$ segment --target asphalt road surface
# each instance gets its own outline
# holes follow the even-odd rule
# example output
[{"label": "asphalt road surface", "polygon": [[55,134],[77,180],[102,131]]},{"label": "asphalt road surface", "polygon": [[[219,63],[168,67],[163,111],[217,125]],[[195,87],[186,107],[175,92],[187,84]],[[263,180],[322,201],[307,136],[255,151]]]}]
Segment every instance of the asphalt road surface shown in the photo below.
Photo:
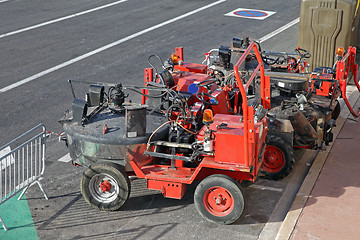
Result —
[{"label": "asphalt road surface", "polygon": [[[147,57],[155,53],[165,60],[179,46],[184,47],[185,61],[201,63],[205,52],[220,45],[230,45],[232,38],[248,36],[262,41],[262,50],[293,52],[297,45],[298,23],[300,1],[293,0],[253,1],[222,0],[218,1],[199,0],[195,1],[187,0],[172,1],[166,0],[153,0],[103,1],[85,0],[70,1],[64,0],[9,0],[0,2],[0,130],[1,134],[0,145],[3,145],[39,123],[45,124],[47,130],[56,133],[62,133],[61,125],[57,122],[66,110],[71,108],[72,96],[67,79],[75,80],[143,85],[143,69],[148,66]],[[159,192],[146,189],[144,180],[132,180],[132,192],[129,200],[120,211],[112,212],[99,212],[87,205],[81,195],[79,187],[80,177],[84,169],[59,160],[68,153],[65,145],[54,135],[47,140],[46,169],[42,183],[49,197],[48,201],[44,200],[41,191],[35,186],[30,189],[26,196],[39,239],[257,239],[266,224],[280,223],[310,163],[316,153],[306,152],[291,175],[280,181],[270,181],[261,179],[255,184],[244,189],[246,206],[242,217],[234,224],[227,226],[208,223],[196,211],[193,200],[195,185],[190,187],[182,200],[166,199]],[[276,12],[262,21],[254,14],[247,18],[224,16],[238,8],[253,9]],[[280,33],[275,31],[291,22],[296,23]],[[83,93],[88,86],[76,85],[75,90]],[[269,232],[261,235],[270,236],[274,233]]]}]

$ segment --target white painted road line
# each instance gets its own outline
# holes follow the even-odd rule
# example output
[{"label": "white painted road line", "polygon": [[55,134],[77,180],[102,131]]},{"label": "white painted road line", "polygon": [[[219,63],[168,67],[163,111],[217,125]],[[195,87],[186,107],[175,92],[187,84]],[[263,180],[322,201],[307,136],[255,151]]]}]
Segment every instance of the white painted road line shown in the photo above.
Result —
[{"label": "white painted road line", "polygon": [[6,2],[10,0],[0,0],[0,3]]},{"label": "white painted road line", "polygon": [[299,23],[300,19],[301,18],[298,18],[294,20],[274,31],[270,33],[259,39],[260,43],[261,43],[267,40],[280,33],[298,23]]},{"label": "white painted road line", "polygon": [[185,14],[179,16],[166,21],[151,27],[138,32],[133,34],[114,42],[94,50],[78,57],[70,60],[39,73],[17,82],[1,89],[0,88],[0,93],[3,93],[29,82],[60,69],[77,62],[94,55],[101,52],[118,45],[132,39],[154,30],[164,26],[182,19],[199,12],[207,9],[221,3],[227,0],[220,0],[213,3],[194,10]]},{"label": "white painted road line", "polygon": [[[122,0],[108,4],[95,8],[91,9],[81,12],[70,15],[56,19],[42,23],[28,27],[24,28],[14,31],[2,34],[0,34],[0,38],[2,38],[13,35],[23,32],[38,28],[44,26],[54,23],[66,20],[72,18],[76,17],[89,13],[99,10],[116,5],[128,1],[126,0]],[[7,0],[2,0],[5,1],[9,1]],[[0,0],[0,4],[2,1]]]},{"label": "white painted road line", "polygon": [[65,155],[58,160],[58,161],[67,163],[68,162],[69,162],[73,159],[69,156],[71,155],[69,153]]}]

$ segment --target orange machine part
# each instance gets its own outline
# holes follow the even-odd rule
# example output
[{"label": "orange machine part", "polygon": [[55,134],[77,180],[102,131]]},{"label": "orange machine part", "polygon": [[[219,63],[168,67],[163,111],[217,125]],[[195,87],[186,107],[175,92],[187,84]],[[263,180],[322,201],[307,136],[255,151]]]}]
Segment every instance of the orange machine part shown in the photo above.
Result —
[{"label": "orange machine part", "polygon": [[186,184],[183,183],[163,181],[148,179],[147,184],[147,188],[150,189],[157,190],[161,190],[161,191],[164,196],[165,197],[170,198],[181,199],[185,193],[186,191]]},{"label": "orange machine part", "polygon": [[314,91],[314,83],[317,81],[315,80],[322,81],[320,89],[316,89],[316,93],[317,95],[329,97],[332,92],[332,90],[334,83],[330,81],[325,81],[328,80],[332,80],[333,78],[333,74],[325,73],[323,73],[319,75],[317,74],[313,74],[309,77],[312,81],[312,89],[310,90]]},{"label": "orange machine part", "polygon": [[180,65],[175,65],[174,68],[179,70],[182,71],[188,72],[201,73],[206,74],[207,72],[207,65],[200,64],[194,63],[184,62]]},{"label": "orange machine part", "polygon": [[[206,74],[189,72],[174,72],[173,75],[173,77],[175,81],[175,85],[177,85],[177,88],[174,90],[188,92],[188,89],[189,85],[195,82],[196,83],[200,83],[205,80],[211,79],[211,76],[210,76]],[[207,89],[201,86],[199,91],[203,92],[207,92]]]},{"label": "orange machine part", "polygon": [[244,136],[242,128],[228,128],[230,129],[219,130],[216,132],[215,157],[215,161],[218,162],[235,163],[233,164],[245,165],[244,159]]}]

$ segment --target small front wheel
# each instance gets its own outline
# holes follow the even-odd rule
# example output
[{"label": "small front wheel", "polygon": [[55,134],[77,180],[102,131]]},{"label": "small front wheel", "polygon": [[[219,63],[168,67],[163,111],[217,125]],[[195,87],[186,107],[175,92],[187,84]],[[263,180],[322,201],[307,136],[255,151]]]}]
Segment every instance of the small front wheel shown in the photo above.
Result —
[{"label": "small front wheel", "polygon": [[234,222],[239,219],[243,211],[244,207],[244,200],[243,195],[241,191],[240,186],[235,180],[225,175],[220,174],[216,174],[208,177],[201,181],[197,187],[194,194],[194,200],[197,211],[206,219],[212,222],[226,224],[230,224]]},{"label": "small front wheel", "polygon": [[118,209],[123,206],[129,197],[130,193],[130,181],[127,175],[122,166],[110,163],[98,163],[92,165],[84,171],[80,184],[81,192],[86,202],[88,202],[91,206],[100,210],[113,211]]}]

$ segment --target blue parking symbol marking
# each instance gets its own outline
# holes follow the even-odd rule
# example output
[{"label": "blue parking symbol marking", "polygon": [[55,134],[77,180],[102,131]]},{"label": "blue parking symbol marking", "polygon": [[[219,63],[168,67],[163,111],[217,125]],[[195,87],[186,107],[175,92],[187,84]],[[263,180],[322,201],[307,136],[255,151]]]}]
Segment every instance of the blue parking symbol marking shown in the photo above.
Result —
[{"label": "blue parking symbol marking", "polygon": [[233,13],[236,15],[248,17],[263,17],[269,15],[265,12],[260,11],[246,10],[240,10],[242,11],[237,11]]},{"label": "blue parking symbol marking", "polygon": [[271,11],[259,10],[252,9],[238,8],[224,15],[226,16],[230,16],[244,18],[255,19],[259,20],[263,20],[268,17],[276,13],[276,12]]}]

